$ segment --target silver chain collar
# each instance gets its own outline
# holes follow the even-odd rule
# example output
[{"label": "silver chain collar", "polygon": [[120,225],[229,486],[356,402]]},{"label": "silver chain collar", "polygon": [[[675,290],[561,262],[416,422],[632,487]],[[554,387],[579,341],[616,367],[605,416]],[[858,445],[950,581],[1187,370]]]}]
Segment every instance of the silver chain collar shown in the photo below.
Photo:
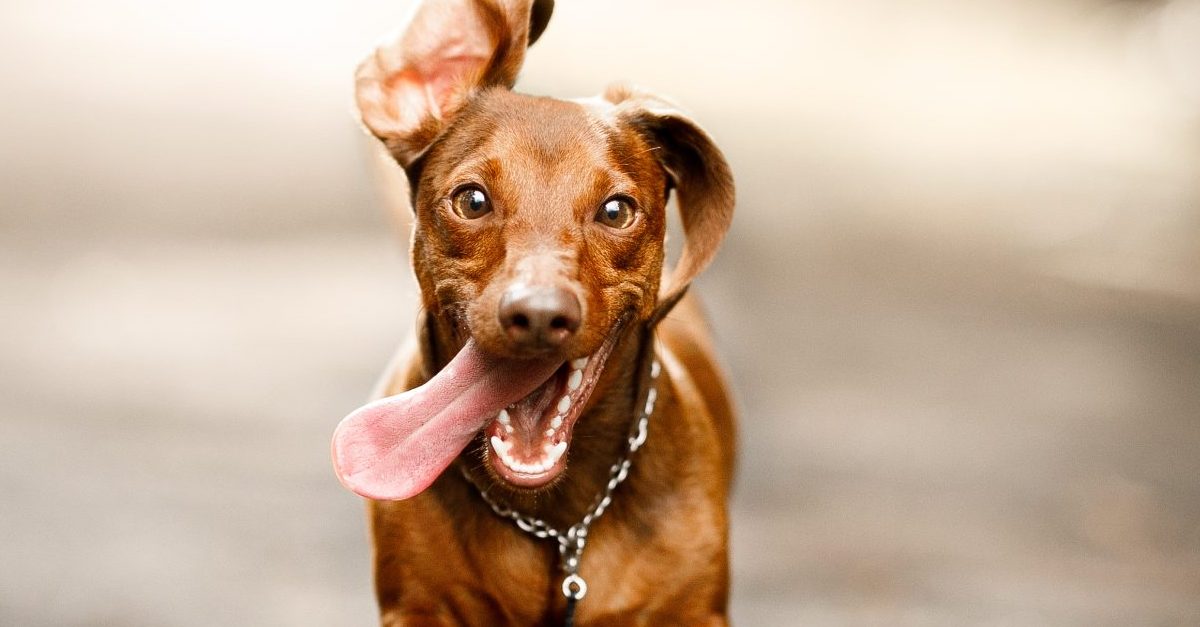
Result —
[{"label": "silver chain collar", "polygon": [[627,449],[610,469],[610,477],[604,489],[597,497],[593,505],[580,521],[565,531],[560,531],[541,519],[526,515],[494,500],[487,490],[480,488],[460,464],[463,475],[476,489],[496,515],[513,521],[520,530],[540,539],[553,538],[558,544],[561,568],[566,575],[562,584],[562,594],[570,601],[582,600],[587,593],[587,583],[578,573],[579,562],[586,544],[589,528],[611,505],[613,492],[627,477],[632,465],[631,455],[643,445],[646,439],[649,419],[653,413],[657,395],[656,381],[662,368],[655,358],[651,365],[650,381],[642,413],[634,423],[627,441]]}]

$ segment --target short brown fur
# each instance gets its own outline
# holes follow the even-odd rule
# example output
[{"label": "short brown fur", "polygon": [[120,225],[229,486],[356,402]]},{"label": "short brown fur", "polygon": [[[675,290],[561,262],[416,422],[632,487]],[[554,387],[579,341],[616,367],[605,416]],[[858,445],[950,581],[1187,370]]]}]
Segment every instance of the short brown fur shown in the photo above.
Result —
[{"label": "short brown fur", "polygon": [[[578,295],[584,312],[579,331],[554,354],[565,361],[595,352],[610,332],[621,335],[575,428],[566,471],[547,488],[535,490],[510,488],[489,469],[481,436],[454,462],[499,500],[564,530],[579,520],[605,486],[609,467],[622,453],[636,409],[643,338],[653,337],[663,371],[645,445],[635,454],[629,479],[617,488],[610,509],[592,526],[580,570],[591,591],[578,605],[576,625],[726,625],[729,584],[727,500],[734,462],[734,412],[696,300],[684,294],[690,281],[713,257],[732,216],[734,188],[725,162],[704,132],[660,99],[627,89],[613,89],[595,106],[510,93],[513,62],[492,57],[487,67],[505,67],[506,81],[468,77],[459,101],[435,123],[427,120],[400,138],[363,115],[369,129],[391,148],[411,179],[415,216],[411,261],[423,296],[420,338],[395,360],[380,394],[392,395],[422,385],[471,338],[490,353],[521,358],[525,349],[508,341],[494,314],[503,288],[536,261],[538,273]],[[469,625],[560,625],[565,608],[556,545],[524,534],[509,521],[495,515],[457,466],[450,468],[427,491],[405,501],[370,501],[368,505],[375,550],[375,579],[383,626]],[[677,192],[686,235],[684,259],[663,286],[667,197]],[[637,207],[639,220],[625,231],[615,232],[590,221],[598,206],[615,194],[630,197]],[[450,209],[450,197],[465,183],[485,188],[495,208],[486,219],[464,220]],[[528,3],[502,8],[483,2],[485,15],[528,16]]]}]

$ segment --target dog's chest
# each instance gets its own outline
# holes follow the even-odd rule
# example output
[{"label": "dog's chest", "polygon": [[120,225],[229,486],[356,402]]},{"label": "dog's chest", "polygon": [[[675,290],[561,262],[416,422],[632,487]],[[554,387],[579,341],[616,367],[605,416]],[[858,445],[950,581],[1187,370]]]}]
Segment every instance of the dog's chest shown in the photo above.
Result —
[{"label": "dog's chest", "polygon": [[[579,573],[588,583],[588,595],[577,605],[577,626],[592,624],[654,625],[677,622],[695,611],[698,622],[725,593],[717,583],[724,580],[724,551],[721,513],[708,506],[702,495],[679,494],[670,507],[674,515],[654,519],[653,527],[631,524],[617,516],[598,523],[590,534]],[[550,617],[545,624],[560,624],[552,618],[560,616],[565,604],[559,591],[563,577],[558,570],[557,553],[550,542],[501,534],[488,550],[480,551],[476,558],[499,578],[489,581],[487,594],[497,606],[511,608],[514,625],[527,625],[538,617]],[[525,544],[527,550],[513,550],[514,543]]]}]

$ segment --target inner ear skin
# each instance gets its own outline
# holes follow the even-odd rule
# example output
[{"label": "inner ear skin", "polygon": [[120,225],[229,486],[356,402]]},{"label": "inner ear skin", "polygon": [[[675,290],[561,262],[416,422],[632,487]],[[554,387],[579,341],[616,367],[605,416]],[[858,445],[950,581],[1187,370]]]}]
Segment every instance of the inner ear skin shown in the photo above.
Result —
[{"label": "inner ear skin", "polygon": [[[582,106],[493,90],[471,101],[449,131],[431,147],[422,163],[414,206],[417,214],[413,246],[414,269],[430,311],[469,316],[471,331],[484,349],[503,354],[509,351],[497,318],[498,300],[513,279],[510,275],[521,255],[550,248],[562,262],[563,281],[578,294],[586,316],[579,334],[563,348],[572,356],[594,353],[620,316],[629,313],[644,321],[654,309],[663,260],[666,176],[654,155],[654,149],[636,130],[597,123]],[[463,179],[479,183],[489,195],[493,213],[467,221],[451,212],[449,198]],[[617,231],[594,222],[594,215],[615,187],[634,199],[639,216],[631,227]]]}]

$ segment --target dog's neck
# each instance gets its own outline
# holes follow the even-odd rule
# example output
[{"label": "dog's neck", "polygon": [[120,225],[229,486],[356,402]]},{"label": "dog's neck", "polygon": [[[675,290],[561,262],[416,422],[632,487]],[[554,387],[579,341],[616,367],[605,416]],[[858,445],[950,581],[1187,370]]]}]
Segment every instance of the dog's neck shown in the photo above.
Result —
[{"label": "dog's neck", "polygon": [[[465,449],[456,463],[462,465],[477,486],[488,489],[492,498],[523,514],[541,519],[558,528],[564,529],[578,522],[604,490],[609,479],[611,466],[627,451],[630,430],[636,419],[638,399],[641,395],[642,360],[648,357],[646,323],[631,323],[619,331],[622,335],[611,353],[586,409],[575,426],[566,470],[552,485],[537,491],[513,490],[488,473],[482,456],[483,444],[481,437]],[[453,326],[446,320],[431,315],[421,346],[424,378],[430,377],[452,359],[455,342]],[[449,472],[433,487],[460,490],[467,481],[457,472]],[[491,516],[490,510],[477,494],[472,499]]]}]

